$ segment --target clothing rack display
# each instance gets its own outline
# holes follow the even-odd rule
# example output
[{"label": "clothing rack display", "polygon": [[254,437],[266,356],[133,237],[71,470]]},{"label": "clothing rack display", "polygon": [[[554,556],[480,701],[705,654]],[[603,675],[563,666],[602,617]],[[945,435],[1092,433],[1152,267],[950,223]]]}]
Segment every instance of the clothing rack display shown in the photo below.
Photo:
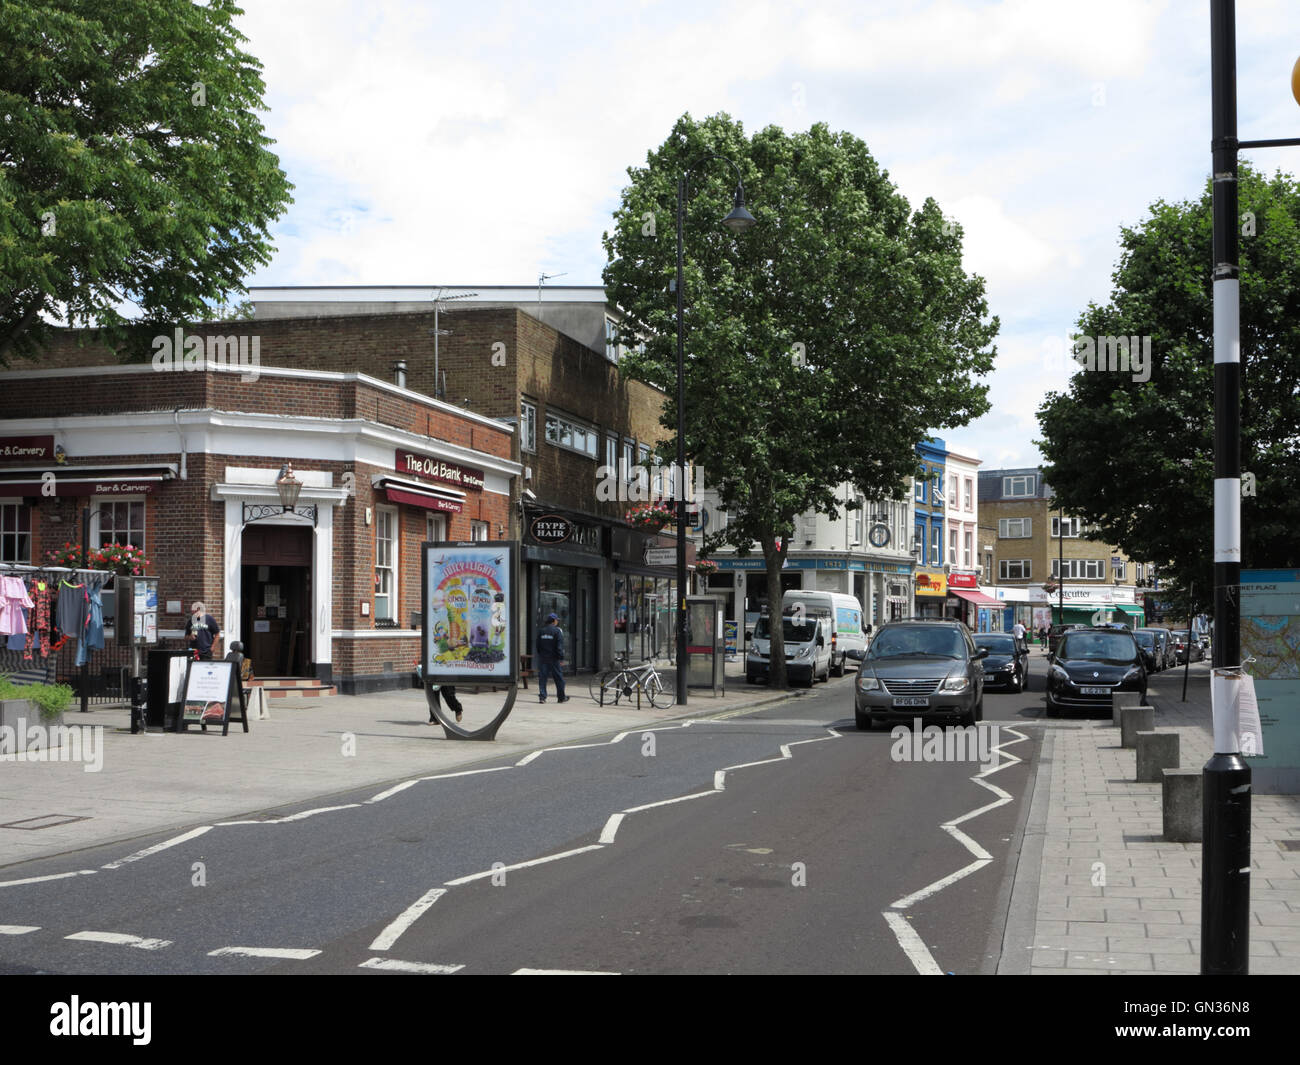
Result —
[{"label": "clothing rack display", "polygon": [[112,584],[115,574],[109,571],[0,562],[0,674],[8,675],[15,684],[54,683],[56,655],[67,639],[77,640],[77,666],[86,665],[90,652],[104,648],[102,593]]}]

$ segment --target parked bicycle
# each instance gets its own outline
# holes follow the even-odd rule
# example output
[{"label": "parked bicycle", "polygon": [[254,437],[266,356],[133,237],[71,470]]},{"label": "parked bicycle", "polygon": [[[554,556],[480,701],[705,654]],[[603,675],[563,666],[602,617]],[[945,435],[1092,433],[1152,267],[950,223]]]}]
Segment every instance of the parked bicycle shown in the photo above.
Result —
[{"label": "parked bicycle", "polygon": [[618,665],[593,678],[590,690],[592,698],[601,706],[617,705],[621,702],[635,702],[645,698],[655,709],[668,709],[675,701],[675,694],[658,671],[653,662],[649,661],[638,666]]}]

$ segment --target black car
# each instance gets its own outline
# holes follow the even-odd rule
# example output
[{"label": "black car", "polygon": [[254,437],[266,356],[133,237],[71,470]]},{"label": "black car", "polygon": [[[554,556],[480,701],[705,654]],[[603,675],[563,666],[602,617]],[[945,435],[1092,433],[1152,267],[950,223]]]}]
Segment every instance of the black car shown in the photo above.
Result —
[{"label": "black car", "polygon": [[1174,651],[1172,633],[1168,629],[1157,626],[1150,626],[1138,631],[1147,631],[1152,633],[1156,639],[1157,645],[1157,671],[1161,671],[1176,665],[1176,656]]},{"label": "black car", "polygon": [[1064,709],[1111,710],[1113,692],[1137,692],[1145,703],[1147,687],[1147,672],[1138,643],[1132,634],[1104,628],[1086,628],[1065,632],[1055,654],[1050,657],[1047,681],[1046,713],[1048,717],[1058,717]]},{"label": "black car", "polygon": [[1163,664],[1163,653],[1157,636],[1154,632],[1144,629],[1139,629],[1132,633],[1142,653],[1143,661],[1148,673],[1159,672]]},{"label": "black car", "polygon": [[[1186,630],[1179,632],[1174,632],[1172,636],[1177,663],[1184,664],[1188,662],[1189,654],[1189,645]],[[1205,659],[1205,651],[1199,639],[1193,634],[1190,646],[1190,660],[1194,663]]]},{"label": "black car", "polygon": [[1006,633],[984,633],[973,636],[976,647],[988,649],[988,655],[983,660],[983,671],[986,686],[1004,687],[1011,692],[1019,692],[1028,685],[1029,652],[1026,642]]}]

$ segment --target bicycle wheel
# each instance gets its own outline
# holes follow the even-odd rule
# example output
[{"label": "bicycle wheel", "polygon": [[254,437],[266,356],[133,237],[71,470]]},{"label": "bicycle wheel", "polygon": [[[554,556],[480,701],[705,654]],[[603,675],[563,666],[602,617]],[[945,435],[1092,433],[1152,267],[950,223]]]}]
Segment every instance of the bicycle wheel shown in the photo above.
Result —
[{"label": "bicycle wheel", "polygon": [[607,671],[601,675],[599,687],[593,697],[599,706],[616,705],[625,694],[632,682],[627,678],[625,670],[613,669]]},{"label": "bicycle wheel", "polygon": [[655,709],[668,709],[675,703],[675,693],[666,686],[658,673],[652,673],[644,679],[643,691]]}]

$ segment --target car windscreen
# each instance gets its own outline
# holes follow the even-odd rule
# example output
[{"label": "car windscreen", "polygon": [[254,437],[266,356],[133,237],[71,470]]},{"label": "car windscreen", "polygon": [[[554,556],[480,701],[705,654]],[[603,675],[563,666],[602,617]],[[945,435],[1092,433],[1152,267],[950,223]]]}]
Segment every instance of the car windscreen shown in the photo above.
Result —
[{"label": "car windscreen", "polygon": [[949,628],[932,628],[919,626],[882,630],[872,643],[869,656],[874,659],[905,657],[942,657],[958,659],[964,658],[966,654],[965,642],[959,633]]},{"label": "car windscreen", "polygon": [[1140,631],[1134,634],[1137,641],[1144,649],[1153,649],[1155,645],[1156,636],[1152,633]]},{"label": "car windscreen", "polygon": [[1134,657],[1133,637],[1119,633],[1093,632],[1067,632],[1058,655],[1065,660],[1073,659],[1127,661]]},{"label": "car windscreen", "polygon": [[[804,643],[815,639],[818,631],[817,623],[810,617],[806,615],[799,617],[782,617],[782,628],[784,643]],[[772,630],[769,617],[761,617],[755,627],[754,639],[770,639]]]},{"label": "car windscreen", "polygon": [[987,647],[992,654],[1013,654],[1015,650],[1015,642],[1012,637],[999,635],[977,635],[973,638],[977,647]]}]

